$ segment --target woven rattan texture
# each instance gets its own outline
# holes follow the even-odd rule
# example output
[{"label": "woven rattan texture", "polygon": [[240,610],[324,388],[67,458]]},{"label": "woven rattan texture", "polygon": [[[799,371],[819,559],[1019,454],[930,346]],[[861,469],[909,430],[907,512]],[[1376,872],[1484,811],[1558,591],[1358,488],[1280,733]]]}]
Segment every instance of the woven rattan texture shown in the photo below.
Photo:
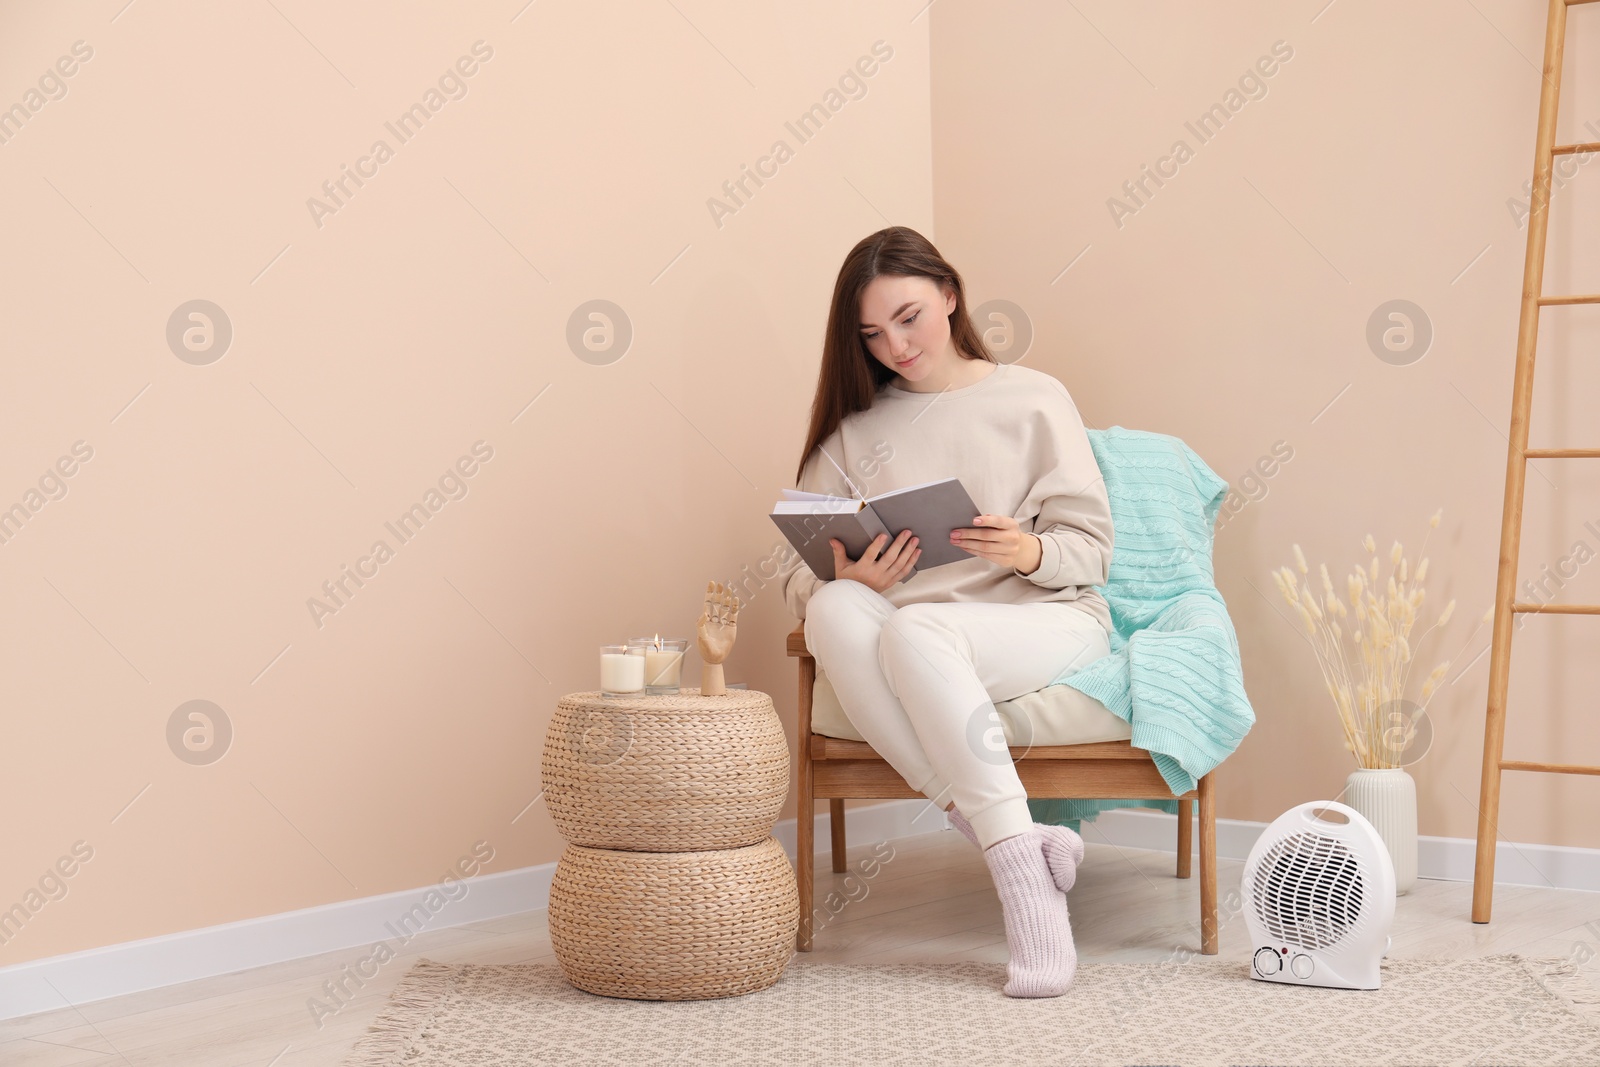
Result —
[{"label": "woven rattan texture", "polygon": [[663,1001],[730,997],[765,988],[776,982],[794,953],[798,919],[797,888],[791,863],[778,841],[769,836],[760,844],[724,850],[657,853],[629,852],[568,846],[559,863],[551,885],[548,918],[552,946],[564,976],[576,987],[605,996]]},{"label": "woven rattan texture", "polygon": [[758,844],[769,836],[788,791],[791,753],[770,695],[737,689],[711,698],[687,688],[679,695],[608,698],[597,692],[571,694],[560,700],[547,732],[542,763],[543,796],[559,831],[569,843],[586,847],[657,852],[718,850]]}]

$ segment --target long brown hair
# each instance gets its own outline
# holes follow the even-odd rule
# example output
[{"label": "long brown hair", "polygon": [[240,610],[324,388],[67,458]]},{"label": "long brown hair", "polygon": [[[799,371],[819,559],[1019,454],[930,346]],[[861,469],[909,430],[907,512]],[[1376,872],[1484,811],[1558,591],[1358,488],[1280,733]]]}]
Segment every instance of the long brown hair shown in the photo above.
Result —
[{"label": "long brown hair", "polygon": [[879,275],[922,276],[955,293],[955,306],[948,316],[952,342],[961,358],[999,362],[984,344],[968,313],[962,277],[924,236],[909,227],[892,226],[865,237],[847,254],[837,277],[827,323],[817,387],[812,406],[809,429],[795,478],[797,486],[811,453],[852,413],[870,408],[879,389],[898,374],[870,354],[860,332],[860,298],[868,284]]}]

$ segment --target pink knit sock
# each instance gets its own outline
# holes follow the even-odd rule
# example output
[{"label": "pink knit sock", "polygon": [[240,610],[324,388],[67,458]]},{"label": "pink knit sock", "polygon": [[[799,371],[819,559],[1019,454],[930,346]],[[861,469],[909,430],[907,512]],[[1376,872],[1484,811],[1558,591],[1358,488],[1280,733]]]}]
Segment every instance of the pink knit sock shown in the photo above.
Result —
[{"label": "pink knit sock", "polygon": [[[1055,885],[1064,893],[1069,892],[1075,883],[1076,868],[1083,862],[1085,848],[1082,837],[1067,827],[1034,822],[1034,828],[1041,834],[1043,851]],[[981,847],[974,830],[957,808],[952,808],[946,813],[951,822],[974,846]]]},{"label": "pink knit sock", "polygon": [[1042,837],[1036,829],[995,843],[983,853],[1001,900],[1009,952],[1008,979],[1002,991],[1010,997],[1052,997],[1062,995],[1072,983],[1077,963],[1065,895],[1054,886],[1042,849]]}]

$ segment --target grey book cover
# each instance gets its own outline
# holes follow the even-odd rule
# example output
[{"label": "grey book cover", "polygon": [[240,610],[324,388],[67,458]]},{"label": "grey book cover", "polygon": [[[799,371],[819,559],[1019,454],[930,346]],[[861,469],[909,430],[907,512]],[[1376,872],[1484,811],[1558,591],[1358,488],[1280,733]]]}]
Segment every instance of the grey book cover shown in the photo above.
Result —
[{"label": "grey book cover", "polygon": [[859,559],[877,535],[888,533],[888,543],[903,530],[910,530],[923,551],[917,563],[901,581],[907,581],[922,569],[978,558],[950,542],[951,530],[970,528],[980,512],[958,478],[950,478],[891,491],[863,499],[784,490],[787,499],[775,505],[770,517],[819,579],[831,581],[835,579],[833,551],[828,539],[839,539],[850,559]]}]

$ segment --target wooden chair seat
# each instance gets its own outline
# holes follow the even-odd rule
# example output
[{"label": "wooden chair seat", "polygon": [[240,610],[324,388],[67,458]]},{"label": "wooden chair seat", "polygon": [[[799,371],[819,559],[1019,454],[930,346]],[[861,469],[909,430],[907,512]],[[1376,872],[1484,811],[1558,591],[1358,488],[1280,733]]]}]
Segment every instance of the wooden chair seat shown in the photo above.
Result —
[{"label": "wooden chair seat", "polygon": [[[800,916],[797,950],[811,951],[814,909],[815,799],[830,800],[832,870],[841,873],[846,870],[845,799],[892,799],[921,797],[869,744],[812,732],[812,706],[817,666],[806,645],[803,622],[787,635],[786,652],[799,660],[797,858]],[[1098,799],[1174,799],[1149,752],[1122,740],[1072,745],[1011,747],[1018,775],[1030,797]],[[1191,865],[1193,801],[1199,799],[1200,833],[1200,906],[1203,955],[1216,955],[1218,934],[1213,773],[1198,779],[1197,788],[1178,798],[1176,877],[1189,878]]]}]

